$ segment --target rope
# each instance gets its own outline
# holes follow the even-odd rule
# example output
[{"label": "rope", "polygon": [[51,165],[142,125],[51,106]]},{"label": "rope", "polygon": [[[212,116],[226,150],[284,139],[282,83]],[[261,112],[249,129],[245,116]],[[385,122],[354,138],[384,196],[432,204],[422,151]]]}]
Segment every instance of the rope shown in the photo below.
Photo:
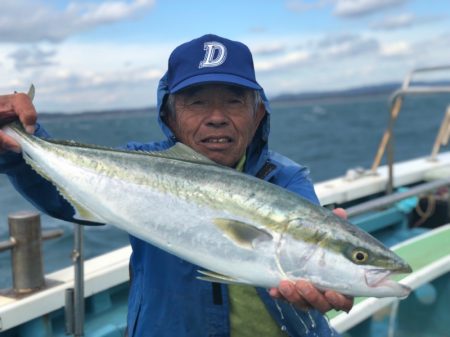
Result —
[{"label": "rope", "polygon": [[436,207],[436,199],[434,195],[433,194],[429,194],[428,196],[427,194],[427,207],[424,211],[420,206],[420,202],[418,202],[415,208],[415,209],[417,213],[420,217],[413,225],[412,227],[418,227],[422,225],[428,219],[434,214]]}]

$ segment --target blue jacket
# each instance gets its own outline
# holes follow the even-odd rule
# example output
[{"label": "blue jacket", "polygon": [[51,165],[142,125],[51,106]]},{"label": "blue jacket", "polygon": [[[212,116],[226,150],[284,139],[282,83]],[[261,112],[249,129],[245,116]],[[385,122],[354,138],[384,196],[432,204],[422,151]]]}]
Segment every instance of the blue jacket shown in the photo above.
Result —
[{"label": "blue jacket", "polygon": [[[198,267],[165,252],[137,238],[130,236],[133,253],[130,262],[131,283],[129,296],[128,319],[128,337],[228,337],[230,333],[228,287],[223,285],[196,280]],[[256,176],[297,193],[313,202],[318,203],[307,169],[276,153],[268,150],[270,109],[263,91],[260,91],[266,106],[266,115],[246,153],[244,172]],[[0,157],[0,172],[6,173],[17,190],[34,205],[49,215],[72,222],[73,209],[59,194],[52,185],[40,177],[26,165],[19,155],[8,153]],[[337,334],[329,326],[326,320],[319,312],[312,310],[307,313],[296,310],[284,301],[274,301],[268,294],[267,289],[256,289],[267,309],[282,329],[290,336],[333,336]],[[132,150],[160,150],[169,148],[177,141],[159,115],[160,126],[167,137],[165,141],[150,143],[127,143],[126,148]],[[165,78],[163,76],[158,91],[158,105],[159,111],[166,94]],[[35,135],[48,137],[44,129],[38,126]]]}]

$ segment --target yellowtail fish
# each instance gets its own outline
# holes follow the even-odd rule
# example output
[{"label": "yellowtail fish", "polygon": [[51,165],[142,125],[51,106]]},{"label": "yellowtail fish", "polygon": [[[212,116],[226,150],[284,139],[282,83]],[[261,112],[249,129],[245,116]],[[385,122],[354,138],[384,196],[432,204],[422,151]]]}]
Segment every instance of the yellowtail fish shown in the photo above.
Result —
[{"label": "yellowtail fish", "polygon": [[4,127],[3,131],[15,139],[21,146],[24,159],[39,174],[50,181],[75,209],[75,219],[111,224],[166,251],[203,268],[201,279],[218,282],[245,284],[264,287],[276,287],[281,280],[308,280],[320,289],[331,289],[347,295],[382,297],[389,296],[406,297],[411,289],[390,279],[390,274],[411,272],[410,266],[398,256],[370,235],[335,215],[330,211],[280,187],[215,163],[180,143],[165,151],[151,152],[133,152],[75,143],[40,139],[25,132],[19,123],[15,122]]}]

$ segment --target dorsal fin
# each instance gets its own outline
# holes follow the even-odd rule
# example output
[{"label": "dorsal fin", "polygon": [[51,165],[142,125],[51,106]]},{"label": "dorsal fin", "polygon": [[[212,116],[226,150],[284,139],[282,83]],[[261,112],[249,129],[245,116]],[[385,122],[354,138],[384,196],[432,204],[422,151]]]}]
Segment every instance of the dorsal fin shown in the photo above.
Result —
[{"label": "dorsal fin", "polygon": [[197,152],[186,145],[179,142],[167,150],[160,151],[156,151],[142,152],[145,154],[149,154],[149,155],[163,158],[181,160],[196,163],[213,165],[220,166],[220,165],[214,162],[205,156]]},{"label": "dorsal fin", "polygon": [[33,100],[35,96],[35,89],[34,84],[31,84],[27,94],[31,101],[33,101]]},{"label": "dorsal fin", "polygon": [[61,145],[75,147],[80,147],[88,149],[100,150],[116,152],[121,152],[128,153],[132,152],[155,157],[184,161],[199,164],[204,164],[218,166],[225,168],[227,167],[216,163],[205,156],[197,152],[186,145],[182,143],[177,143],[173,146],[165,150],[155,151],[148,151],[140,150],[136,151],[120,149],[115,149],[113,148],[95,145],[79,143],[75,141],[59,140],[50,139],[46,139],[45,141],[56,144]]}]

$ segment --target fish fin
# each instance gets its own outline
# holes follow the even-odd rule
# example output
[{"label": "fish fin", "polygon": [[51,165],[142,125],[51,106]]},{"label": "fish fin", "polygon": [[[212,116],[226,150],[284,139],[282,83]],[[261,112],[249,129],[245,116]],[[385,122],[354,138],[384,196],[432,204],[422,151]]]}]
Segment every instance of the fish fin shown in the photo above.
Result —
[{"label": "fish fin", "polygon": [[77,222],[85,225],[85,222],[93,222],[102,224],[106,223],[102,219],[98,217],[82,204],[73,198],[71,194],[67,190],[60,186],[56,186],[58,191],[63,197],[63,198],[67,200],[74,209],[75,213],[73,217],[76,220],[73,222]]},{"label": "fish fin", "polygon": [[80,220],[80,223],[84,223],[85,221],[99,223],[103,224],[104,222],[103,220],[97,217],[89,210],[81,204],[74,199],[66,189],[53,183],[52,180],[38,164],[33,160],[31,156],[24,152],[23,156],[27,164],[29,164],[32,168],[34,170],[45,179],[51,182],[62,196],[65,199],[71,204],[75,211],[75,215],[74,216],[75,220]]},{"label": "fish fin", "polygon": [[205,281],[220,283],[227,284],[233,284],[246,285],[250,284],[250,283],[243,280],[236,279],[229,276],[218,273],[217,273],[210,271],[198,270],[198,272],[203,275],[201,276],[197,276],[197,279]]},{"label": "fish fin", "polygon": [[24,150],[22,151],[22,155],[26,163],[37,173],[45,179],[51,181],[51,179],[45,172],[41,167],[32,157],[29,153]]},{"label": "fish fin", "polygon": [[105,223],[104,222],[103,220],[99,218],[89,210],[66,194],[62,193],[64,198],[66,198],[75,210],[74,218],[77,220],[93,222],[101,223]]},{"label": "fish fin", "polygon": [[239,246],[246,249],[251,249],[255,248],[256,243],[262,241],[267,241],[273,239],[272,235],[264,230],[243,222],[231,219],[216,218],[212,220],[216,226],[224,233],[224,235],[234,243]]},{"label": "fish fin", "polygon": [[106,222],[97,216],[93,213],[86,207],[75,199],[66,189],[60,186],[56,186],[56,188],[63,198],[67,200],[73,208],[75,210],[75,214],[73,216],[74,222],[82,224],[88,224],[85,222],[93,222],[97,224],[103,224]]},{"label": "fish fin", "polygon": [[33,100],[35,96],[35,89],[34,84],[31,84],[27,94],[31,101],[33,101]]},{"label": "fish fin", "polygon": [[220,166],[220,165],[211,160],[205,156],[199,153],[192,149],[188,146],[179,142],[167,150],[157,151],[151,151],[147,152],[142,150],[142,153],[157,157],[187,161],[188,162],[211,165]]}]

